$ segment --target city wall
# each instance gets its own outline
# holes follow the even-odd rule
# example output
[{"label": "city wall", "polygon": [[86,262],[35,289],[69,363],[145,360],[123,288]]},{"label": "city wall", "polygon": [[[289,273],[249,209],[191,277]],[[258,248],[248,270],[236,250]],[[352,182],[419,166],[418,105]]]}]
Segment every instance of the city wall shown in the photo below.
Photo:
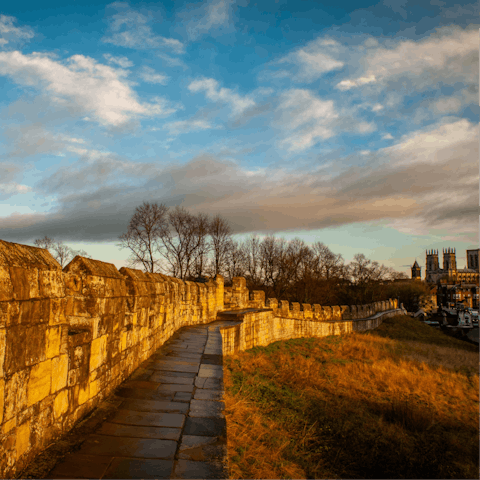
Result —
[{"label": "city wall", "polygon": [[228,355],[236,353],[258,346],[265,346],[276,341],[307,337],[322,337],[330,335],[340,335],[349,333],[353,331],[363,331],[373,329],[379,326],[384,318],[404,313],[398,307],[397,299],[357,306],[325,306],[305,304],[291,303],[274,299],[268,299],[265,303],[265,295],[263,291],[254,291],[250,293],[247,289],[244,278],[235,278],[232,287],[225,289],[225,312],[229,309],[259,309],[255,311],[247,311],[236,316],[242,322],[232,326],[221,327],[223,354]]},{"label": "city wall", "polygon": [[303,305],[270,299],[266,301],[263,291],[248,292],[244,278],[234,278],[232,287],[224,288],[224,280],[220,275],[206,283],[189,282],[166,276],[125,268],[118,269],[112,264],[77,256],[63,270],[47,250],[0,240],[0,478],[11,478],[17,474],[54,439],[71,429],[75,423],[91,411],[158,348],[183,326],[205,324],[222,317],[221,312],[255,309],[240,316],[243,323],[221,330],[224,355],[282,339],[347,333],[352,330],[375,328],[380,320],[360,320],[379,312],[396,309],[396,302],[391,301],[356,307],[341,306],[327,307]]},{"label": "city wall", "polygon": [[77,256],[63,270],[47,250],[8,242],[0,240],[0,478],[9,478],[16,474],[57,436],[69,430],[76,422],[93,409],[159,347],[183,326],[209,323],[216,319],[217,312],[223,310],[223,278],[218,276],[214,282],[196,283],[126,268],[117,269],[112,264]]}]

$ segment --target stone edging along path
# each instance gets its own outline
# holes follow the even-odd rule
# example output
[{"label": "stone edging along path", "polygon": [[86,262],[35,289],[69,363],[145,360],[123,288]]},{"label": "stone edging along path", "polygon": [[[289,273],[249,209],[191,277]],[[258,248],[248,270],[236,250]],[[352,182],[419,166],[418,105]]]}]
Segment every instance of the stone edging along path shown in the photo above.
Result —
[{"label": "stone edging along path", "polygon": [[229,320],[212,322],[206,325],[184,327],[177,332],[127,379],[115,391],[116,408],[97,425],[94,432],[88,434],[78,450],[68,454],[48,472],[46,478],[228,478],[228,461],[226,443],[226,422],[224,417],[222,342],[219,327],[239,323]]}]

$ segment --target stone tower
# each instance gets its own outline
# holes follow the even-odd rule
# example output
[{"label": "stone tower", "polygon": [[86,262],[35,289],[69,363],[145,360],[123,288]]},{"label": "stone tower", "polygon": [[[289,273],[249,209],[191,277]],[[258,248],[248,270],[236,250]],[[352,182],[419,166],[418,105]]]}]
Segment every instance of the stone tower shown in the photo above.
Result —
[{"label": "stone tower", "polygon": [[413,280],[421,280],[421,268],[418,264],[416,260],[415,261],[415,262],[411,268],[411,275]]},{"label": "stone tower", "polygon": [[456,276],[456,272],[457,268],[456,263],[456,253],[455,249],[448,248],[443,250],[443,268],[444,272],[449,276],[447,277],[452,277]]},{"label": "stone tower", "polygon": [[431,251],[427,251],[426,258],[426,271],[429,272],[435,272],[439,270],[438,250],[429,250]]},{"label": "stone tower", "polygon": [[475,249],[473,250],[467,250],[467,267],[468,269],[472,269],[478,271],[479,269],[479,265],[478,261],[479,255],[479,249]]}]

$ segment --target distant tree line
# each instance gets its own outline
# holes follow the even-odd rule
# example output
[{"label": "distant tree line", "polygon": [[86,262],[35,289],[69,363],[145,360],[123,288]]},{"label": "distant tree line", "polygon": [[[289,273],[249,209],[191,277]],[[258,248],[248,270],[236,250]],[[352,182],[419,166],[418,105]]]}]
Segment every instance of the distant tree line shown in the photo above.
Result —
[{"label": "distant tree line", "polygon": [[361,253],[356,254],[353,261],[346,264],[341,254],[334,254],[323,242],[315,242],[311,247],[298,237],[290,241],[270,235],[260,239],[255,233],[242,242],[234,241],[229,223],[219,215],[211,217],[203,213],[193,214],[178,206],[172,209],[162,204],[144,202],[135,212],[131,219],[126,233],[120,236],[120,247],[129,249],[131,254],[127,262],[131,268],[141,268],[147,272],[160,272],[185,280],[194,280],[206,276],[224,275],[227,286],[231,284],[233,277],[245,276],[249,290],[264,290],[267,298],[283,299],[294,302],[326,305],[351,304],[364,304],[398,297],[408,307],[429,290],[422,282],[410,282],[407,275],[368,259]]}]

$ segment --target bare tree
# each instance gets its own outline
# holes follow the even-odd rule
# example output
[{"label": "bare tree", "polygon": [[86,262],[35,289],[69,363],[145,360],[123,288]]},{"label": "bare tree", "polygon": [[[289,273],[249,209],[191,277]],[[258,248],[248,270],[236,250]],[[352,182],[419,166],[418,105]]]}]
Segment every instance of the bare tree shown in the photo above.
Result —
[{"label": "bare tree", "polygon": [[271,287],[271,294],[276,298],[281,298],[284,293],[285,293],[288,282],[288,278],[285,269],[285,259],[287,244],[284,238],[277,239],[272,234],[263,239],[260,249],[261,261],[261,266],[265,284],[267,287]]},{"label": "bare tree", "polygon": [[211,243],[213,255],[213,271],[214,275],[220,274],[224,271],[226,258],[228,254],[232,230],[230,226],[226,220],[217,214],[211,221],[209,227],[209,234],[211,238]]},{"label": "bare tree", "polygon": [[244,252],[239,243],[232,239],[231,238],[227,244],[227,252],[225,266],[226,279],[226,283],[231,283],[233,278],[241,276],[246,276],[247,266],[246,267],[247,261]]},{"label": "bare tree", "polygon": [[47,249],[58,262],[62,268],[65,266],[77,255],[90,258],[92,257],[83,250],[74,250],[60,241],[56,241],[52,239],[47,236],[43,238],[34,240],[34,245],[38,247]]},{"label": "bare tree", "polygon": [[210,228],[210,221],[208,215],[199,212],[194,218],[195,227],[192,233],[194,238],[194,242],[197,246],[193,253],[193,258],[190,267],[189,273],[196,278],[203,277],[209,268],[208,261],[209,260],[208,256],[211,250],[211,244],[208,240],[207,236]]},{"label": "bare tree", "polygon": [[163,237],[168,228],[168,222],[167,217],[168,207],[163,204],[151,203],[144,202],[141,206],[136,208],[135,212],[130,221],[127,232],[119,237],[121,241],[120,248],[129,248],[132,254],[129,260],[130,266],[134,267],[138,265],[142,265],[146,272],[154,273],[160,270],[160,259],[153,257],[156,251],[162,252],[162,246],[159,242]]},{"label": "bare tree", "polygon": [[207,226],[205,216],[195,216],[188,212],[185,208],[177,206],[174,211],[170,212],[168,216],[170,228],[163,231],[162,236],[162,241],[164,248],[164,256],[170,266],[171,274],[177,278],[184,279],[188,275],[192,273],[192,263],[207,233]]},{"label": "bare tree", "polygon": [[55,241],[47,236],[46,236],[41,239],[37,239],[34,241],[34,245],[40,248],[46,249],[48,250],[54,246],[55,242]]},{"label": "bare tree", "polygon": [[248,283],[248,288],[256,288],[261,284],[262,278],[261,266],[260,251],[260,240],[257,234],[252,234],[249,238],[248,237],[240,247],[246,260],[247,272],[246,278]]},{"label": "bare tree", "polygon": [[342,255],[333,253],[330,248],[321,242],[316,242],[311,246],[315,256],[315,263],[316,273],[321,277],[327,280],[341,276],[344,262]]}]

